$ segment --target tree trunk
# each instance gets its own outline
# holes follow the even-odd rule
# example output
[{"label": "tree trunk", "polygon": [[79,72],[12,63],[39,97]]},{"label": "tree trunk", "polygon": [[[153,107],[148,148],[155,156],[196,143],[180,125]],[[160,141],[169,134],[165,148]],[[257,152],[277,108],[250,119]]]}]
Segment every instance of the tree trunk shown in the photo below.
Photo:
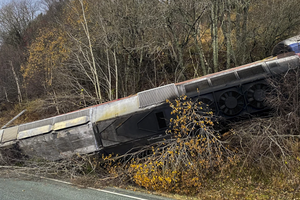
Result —
[{"label": "tree trunk", "polygon": [[237,2],[236,25],[236,46],[237,44],[236,51],[236,65],[240,65],[245,63],[246,61],[246,42],[248,18],[249,5],[249,1],[245,1],[241,2]]},{"label": "tree trunk", "polygon": [[248,26],[247,27],[248,22],[248,18],[249,4],[250,3],[246,2],[243,8],[243,17],[242,34],[241,41],[242,47],[241,51],[242,55],[242,59],[241,64],[245,64],[247,59],[246,52],[246,47],[247,43],[246,41],[247,37],[245,36],[247,36],[247,32]]},{"label": "tree trunk", "polygon": [[7,92],[5,87],[3,87],[6,99],[7,102],[10,102],[10,100],[9,100]]},{"label": "tree trunk", "polygon": [[224,37],[226,41],[226,69],[229,69],[231,66],[232,47],[231,44],[231,20],[230,16],[231,10],[231,4],[230,0],[226,0],[224,7],[225,9],[224,16],[225,22],[223,27],[223,31]]},{"label": "tree trunk", "polygon": [[218,2],[219,1],[215,0],[212,2],[211,13],[211,22],[212,38],[213,56],[213,72],[215,72],[219,71],[218,60]]},{"label": "tree trunk", "polygon": [[202,71],[202,75],[205,76],[203,75],[207,75],[208,71],[208,66],[205,60],[205,57],[202,44],[201,38],[199,39],[198,40],[196,35],[195,37],[196,47],[198,51],[200,59],[200,63]]},{"label": "tree trunk", "polygon": [[116,96],[115,94],[115,99],[116,99],[120,98],[118,96],[118,91],[119,93],[118,88],[118,83],[119,85],[118,81],[119,83],[118,76],[118,67],[116,54],[116,50],[114,48],[113,53],[115,65],[115,90]]},{"label": "tree trunk", "polygon": [[88,47],[91,59],[92,59],[91,62],[88,62],[91,71],[93,76],[95,91],[98,101],[103,101],[102,97],[101,92],[100,82],[97,70],[95,59],[92,47],[92,45],[89,30],[85,14],[85,9],[82,0],[79,0],[79,1],[81,5],[82,12],[83,22],[81,22],[83,28],[87,38],[88,42]]},{"label": "tree trunk", "polygon": [[19,82],[19,80],[13,66],[12,61],[9,61],[9,62],[11,66],[14,77],[16,82],[18,94],[18,99],[20,104],[22,101],[22,96],[20,87]]}]

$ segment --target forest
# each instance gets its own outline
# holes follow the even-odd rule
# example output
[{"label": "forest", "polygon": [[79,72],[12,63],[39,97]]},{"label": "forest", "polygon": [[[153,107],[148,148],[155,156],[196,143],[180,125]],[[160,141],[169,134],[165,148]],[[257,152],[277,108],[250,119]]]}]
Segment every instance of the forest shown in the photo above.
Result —
[{"label": "forest", "polygon": [[[27,110],[13,125],[45,118],[132,95],[141,91],[202,76],[270,57],[273,47],[279,42],[293,36],[300,34],[300,0],[181,0],[12,0],[0,5],[0,128],[22,110]],[[24,155],[16,147],[0,149],[0,175],[4,176],[8,170],[17,175],[24,173],[70,181],[74,185],[97,187],[113,186],[171,195],[175,199],[300,199],[300,193],[300,116],[300,89],[299,68],[269,81],[272,91],[265,97],[271,111],[262,116],[251,116],[244,120],[227,122],[229,128],[221,132],[217,129],[218,119],[210,111],[208,115],[201,102],[195,103],[185,97],[180,97],[174,101],[167,100],[175,117],[170,120],[168,132],[172,137],[145,147],[136,153],[124,155],[77,155],[71,158],[52,162],[38,158],[30,158]]]},{"label": "forest", "polygon": [[[131,0],[127,1],[117,0],[44,0],[40,1],[24,0],[14,0],[1,6],[0,11],[0,113],[10,109],[15,105],[24,105],[30,102],[35,102],[33,110],[40,112],[43,117],[60,114],[85,107],[131,95],[144,90],[172,83],[183,81],[265,58],[270,56],[273,46],[280,41],[300,33],[300,3],[296,0],[283,1],[277,0],[258,1],[254,0],[187,0],[183,1],[167,0]],[[31,116],[34,121],[38,116]]]}]

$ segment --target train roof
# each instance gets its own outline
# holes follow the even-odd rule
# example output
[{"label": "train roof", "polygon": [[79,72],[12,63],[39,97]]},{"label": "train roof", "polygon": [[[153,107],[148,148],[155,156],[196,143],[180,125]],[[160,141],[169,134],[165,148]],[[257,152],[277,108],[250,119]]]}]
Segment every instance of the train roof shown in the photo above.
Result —
[{"label": "train roof", "polygon": [[290,45],[294,43],[299,43],[300,41],[300,35],[298,35],[287,39],[280,42],[279,44],[281,44],[281,43],[286,45]]}]

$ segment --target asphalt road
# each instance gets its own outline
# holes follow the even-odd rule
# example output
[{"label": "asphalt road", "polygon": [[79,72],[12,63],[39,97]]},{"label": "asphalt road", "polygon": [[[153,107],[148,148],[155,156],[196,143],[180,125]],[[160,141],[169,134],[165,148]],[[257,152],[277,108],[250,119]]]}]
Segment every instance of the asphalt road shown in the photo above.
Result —
[{"label": "asphalt road", "polygon": [[111,188],[103,189],[79,188],[75,186],[61,182],[46,179],[30,180],[22,180],[14,178],[0,178],[0,200],[167,200],[168,198],[136,192],[120,189]]}]

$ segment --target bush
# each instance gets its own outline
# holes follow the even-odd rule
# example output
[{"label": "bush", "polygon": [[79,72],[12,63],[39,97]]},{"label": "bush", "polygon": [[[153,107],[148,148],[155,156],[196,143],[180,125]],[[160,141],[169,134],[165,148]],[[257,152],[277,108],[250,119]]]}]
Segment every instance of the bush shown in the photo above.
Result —
[{"label": "bush", "polygon": [[253,118],[249,121],[243,121],[236,124],[232,125],[233,129],[236,133],[232,141],[239,150],[239,153],[244,160],[243,163],[248,167],[253,167],[258,168],[266,174],[273,170],[279,170],[283,172],[288,172],[299,166],[300,150],[299,152],[300,142],[300,92],[299,94],[300,88],[299,71],[290,70],[289,72],[274,79],[269,80],[272,89],[266,100],[272,109],[270,117]]},{"label": "bush", "polygon": [[181,97],[173,102],[168,101],[173,110],[171,114],[175,117],[170,121],[170,126],[167,132],[172,136],[171,138],[155,144],[151,148],[152,153],[145,157],[133,159],[127,167],[128,172],[135,183],[149,190],[173,192],[183,194],[194,194],[199,192],[203,183],[217,172],[221,172],[227,168],[236,164],[238,159],[234,152],[228,148],[226,143],[218,132],[214,130],[215,117],[205,104],[201,102],[193,102],[185,97]]}]

